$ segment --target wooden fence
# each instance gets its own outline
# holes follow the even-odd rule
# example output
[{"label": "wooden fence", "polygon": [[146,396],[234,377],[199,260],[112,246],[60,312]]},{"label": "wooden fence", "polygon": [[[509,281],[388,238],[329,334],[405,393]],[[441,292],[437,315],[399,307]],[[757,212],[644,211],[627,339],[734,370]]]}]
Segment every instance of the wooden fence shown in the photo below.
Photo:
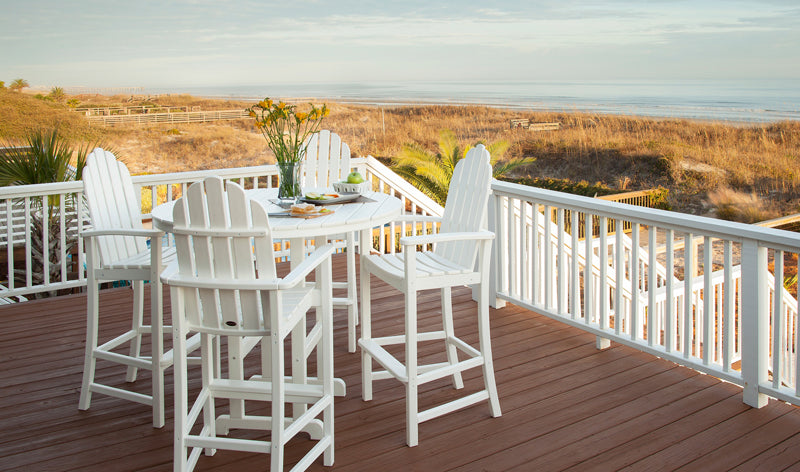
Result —
[{"label": "wooden fence", "polygon": [[162,123],[186,123],[205,122],[240,119],[249,117],[248,112],[242,109],[235,110],[201,111],[166,113],[151,113],[119,115],[105,115],[99,116],[95,115],[87,116],[87,119],[91,122],[106,125],[110,125],[128,123],[139,124]]},{"label": "wooden fence", "polygon": [[560,122],[536,122],[532,123],[527,119],[510,119],[510,128],[513,129],[521,128],[522,129],[526,129],[532,131],[545,131],[560,130]]}]

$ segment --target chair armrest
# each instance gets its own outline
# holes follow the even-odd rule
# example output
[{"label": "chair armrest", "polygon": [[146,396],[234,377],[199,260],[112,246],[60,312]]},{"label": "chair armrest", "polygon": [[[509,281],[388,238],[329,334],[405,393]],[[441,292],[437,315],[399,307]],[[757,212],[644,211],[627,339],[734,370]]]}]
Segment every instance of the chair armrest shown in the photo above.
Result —
[{"label": "chair armrest", "polygon": [[110,229],[94,229],[81,231],[79,236],[86,237],[109,236],[119,235],[117,236],[124,236],[147,237],[149,238],[160,237],[164,235],[163,231],[155,229],[144,229],[146,228],[136,229],[132,228],[128,229]]},{"label": "chair armrest", "polygon": [[392,222],[441,222],[442,218],[438,216],[426,215],[422,215],[404,214],[406,215],[401,215],[393,219]]},{"label": "chair armrest", "polygon": [[399,241],[402,246],[412,246],[453,241],[474,240],[491,240],[495,238],[495,234],[488,231],[480,231],[476,232],[463,232],[439,233],[427,235],[409,236],[402,237]]},{"label": "chair armrest", "polygon": [[178,262],[174,261],[162,272],[160,279],[165,284],[178,287],[186,287],[206,289],[218,289],[229,290],[233,289],[248,290],[283,290],[292,288],[303,282],[308,274],[331,255],[335,249],[332,244],[328,244],[316,250],[284,278],[245,280],[238,279],[229,281],[206,277],[191,277],[181,276],[178,271]]},{"label": "chair armrest", "polygon": [[177,260],[170,263],[160,276],[162,283],[172,286],[205,289],[231,289],[254,290],[277,290],[281,279],[272,279],[238,280],[225,281],[221,279],[205,277],[188,277],[180,275],[178,269],[178,263]]},{"label": "chair armrest", "polygon": [[295,286],[304,281],[306,276],[334,253],[335,249],[334,244],[327,244],[316,249],[288,274],[280,281],[278,289],[287,289]]}]

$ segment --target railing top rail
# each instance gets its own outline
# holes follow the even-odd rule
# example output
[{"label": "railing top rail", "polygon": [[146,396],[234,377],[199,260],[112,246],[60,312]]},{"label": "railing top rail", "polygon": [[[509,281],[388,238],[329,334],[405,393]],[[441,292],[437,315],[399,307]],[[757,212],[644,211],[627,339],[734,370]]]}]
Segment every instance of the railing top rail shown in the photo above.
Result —
[{"label": "railing top rail", "polygon": [[633,198],[643,196],[647,196],[659,192],[659,189],[647,189],[643,190],[614,194],[605,195],[594,197],[599,199],[611,201],[617,201],[623,199]]},{"label": "railing top rail", "polygon": [[681,232],[699,234],[731,241],[756,240],[762,245],[800,253],[800,234],[772,228],[766,228],[753,225],[663,210],[642,207],[621,203],[586,197],[501,181],[493,179],[492,188],[496,194],[542,200],[573,210],[632,221],[642,224],[671,229]]},{"label": "railing top rail", "polygon": [[[134,184],[143,185],[152,185],[162,183],[175,183],[190,182],[202,179],[208,176],[209,170],[178,172],[162,174],[144,174],[132,176],[132,180]],[[213,169],[214,175],[224,178],[233,178],[241,176],[264,175],[274,174],[278,171],[275,166],[271,164],[269,165],[254,166],[235,168]]]},{"label": "railing top rail", "polygon": [[388,167],[369,154],[366,158],[366,162],[373,174],[377,175],[382,179],[401,190],[416,201],[417,207],[432,215],[442,216],[443,212],[443,207],[398,175]]},{"label": "railing top rail", "polygon": [[16,185],[0,187],[0,199],[13,198],[36,197],[82,191],[83,188],[82,181],[71,181],[69,182],[49,183],[29,185]]}]

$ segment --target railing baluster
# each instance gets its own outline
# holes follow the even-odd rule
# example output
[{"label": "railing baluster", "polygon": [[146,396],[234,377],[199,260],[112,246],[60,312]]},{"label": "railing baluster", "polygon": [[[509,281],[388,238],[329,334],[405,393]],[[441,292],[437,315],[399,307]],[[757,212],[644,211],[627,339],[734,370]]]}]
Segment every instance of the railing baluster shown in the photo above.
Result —
[{"label": "railing baluster", "polygon": [[82,191],[75,194],[77,212],[77,233],[76,235],[78,243],[78,281],[86,281],[86,275],[84,269],[85,254],[83,238],[80,236],[84,228],[84,221],[85,217],[84,212],[84,205],[83,194]]},{"label": "railing baluster", "polygon": [[5,199],[6,223],[6,241],[8,285],[9,290],[15,290],[14,258],[14,239],[13,226],[14,226],[12,209],[13,205],[13,199]]},{"label": "railing baluster", "polygon": [[571,226],[570,230],[572,239],[571,242],[571,266],[570,270],[571,278],[570,312],[573,320],[579,319],[580,312],[580,281],[579,258],[579,236],[578,232],[579,224],[579,212],[575,209],[571,209]]},{"label": "railing baluster", "polygon": [[50,264],[49,243],[50,237],[49,205],[48,196],[41,197],[42,202],[41,229],[42,257],[43,284],[47,287],[50,283]]},{"label": "railing baluster", "polygon": [[59,193],[59,225],[60,229],[59,234],[60,251],[59,249],[60,259],[60,281],[63,282],[67,281],[67,257],[66,238],[67,234],[66,221],[66,201],[64,193]]},{"label": "railing baluster", "polygon": [[615,332],[618,336],[629,330],[626,319],[624,305],[624,294],[626,282],[625,277],[625,251],[623,239],[623,221],[620,219],[614,219],[615,229],[615,248],[614,257],[616,290],[615,288],[614,310],[615,316],[614,318]]},{"label": "railing baluster", "polygon": [[693,292],[692,287],[695,274],[694,251],[694,239],[693,234],[689,233],[684,236],[684,319],[683,317],[684,326],[682,340],[684,355],[685,358],[689,358],[692,353],[692,343],[694,336],[693,315]]},{"label": "railing baluster", "polygon": [[530,257],[528,241],[531,233],[531,228],[528,222],[528,210],[530,206],[529,202],[525,201],[520,201],[520,247],[521,251],[520,264],[521,288],[520,296],[524,300],[530,300],[530,296],[531,288],[530,289],[531,278]]},{"label": "railing baluster", "polygon": [[[646,288],[648,292],[647,327],[647,337],[648,345],[652,347],[658,343],[660,344],[660,339],[656,341],[657,332],[656,319],[656,313],[657,309],[656,304],[656,297],[658,285],[656,269],[657,265],[657,227],[653,226],[648,226],[648,271],[647,275]],[[662,316],[666,316],[665,312],[666,306],[671,303],[671,295],[666,293],[664,305],[664,310],[662,310]],[[665,337],[664,345],[666,348],[667,342]]]},{"label": "railing baluster", "polygon": [[545,297],[544,304],[545,308],[550,309],[553,307],[553,295],[552,290],[553,286],[552,282],[554,277],[552,255],[552,207],[546,204],[544,207],[544,257],[544,269],[543,271],[545,287]]},{"label": "railing baluster", "polygon": [[521,295],[521,277],[520,273],[521,267],[520,261],[521,253],[521,243],[519,239],[519,229],[516,224],[521,223],[521,200],[517,199],[509,199],[509,206],[510,210],[508,223],[509,247],[510,254],[509,261],[509,293],[518,299]]},{"label": "railing baluster", "polygon": [[606,329],[609,325],[609,310],[608,273],[608,265],[607,218],[604,216],[600,216],[600,233],[599,260],[600,270],[599,291],[600,303],[599,307],[600,311],[600,329]]},{"label": "railing baluster", "polygon": [[782,377],[783,367],[781,362],[782,358],[785,332],[783,328],[783,299],[782,294],[784,274],[784,270],[783,251],[779,250],[773,251],[774,269],[774,287],[772,297],[773,312],[772,313],[772,366],[773,388],[780,388]]},{"label": "railing baluster", "polygon": [[640,289],[639,284],[640,270],[639,261],[640,254],[639,251],[639,232],[640,228],[638,223],[631,223],[631,242],[630,269],[631,291],[630,314],[630,326],[629,333],[632,340],[638,340],[640,336],[640,330],[639,297]]},{"label": "railing baluster", "polygon": [[541,286],[542,272],[540,269],[540,254],[539,231],[539,221],[540,217],[539,206],[537,202],[531,202],[532,207],[532,239],[531,260],[532,292],[531,303],[536,306],[541,300]]},{"label": "railing baluster", "polygon": [[559,314],[564,314],[566,308],[567,284],[566,273],[567,265],[565,259],[565,230],[564,226],[565,222],[564,208],[557,208],[558,240],[557,245],[557,258],[556,262],[557,266],[557,309]]},{"label": "railing baluster", "polygon": [[593,214],[586,212],[584,220],[585,247],[584,282],[584,320],[587,325],[592,322],[595,311],[593,288],[594,281],[593,268]]},{"label": "railing baluster", "polygon": [[[800,271],[798,271],[798,279],[795,283],[795,287],[797,295],[797,303],[794,321],[794,328],[793,332],[794,336],[794,374],[795,396],[800,397],[800,371],[800,333],[796,332],[799,327],[800,329]],[[798,262],[800,264],[800,255],[796,254]]]},{"label": "railing baluster", "polygon": [[668,228],[665,235],[666,255],[666,287],[665,310],[665,343],[666,351],[669,352],[676,348],[676,330],[679,325],[677,318],[678,316],[676,308],[677,300],[674,299],[674,282],[675,278],[674,273],[675,268],[674,261],[674,231]]},{"label": "railing baluster", "polygon": [[714,337],[714,292],[712,288],[712,278],[713,268],[712,264],[713,248],[713,243],[711,237],[705,236],[703,244],[704,259],[703,266],[704,276],[703,299],[703,343],[702,352],[704,365],[708,365],[713,361],[714,345],[713,341]]}]

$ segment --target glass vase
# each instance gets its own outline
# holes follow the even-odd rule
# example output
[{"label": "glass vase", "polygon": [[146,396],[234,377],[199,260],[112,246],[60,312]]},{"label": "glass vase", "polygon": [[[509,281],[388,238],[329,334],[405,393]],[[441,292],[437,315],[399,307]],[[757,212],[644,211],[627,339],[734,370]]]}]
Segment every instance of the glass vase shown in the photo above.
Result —
[{"label": "glass vase", "polygon": [[293,204],[302,196],[301,181],[302,162],[294,163],[277,163],[279,178],[278,199],[283,203]]}]

